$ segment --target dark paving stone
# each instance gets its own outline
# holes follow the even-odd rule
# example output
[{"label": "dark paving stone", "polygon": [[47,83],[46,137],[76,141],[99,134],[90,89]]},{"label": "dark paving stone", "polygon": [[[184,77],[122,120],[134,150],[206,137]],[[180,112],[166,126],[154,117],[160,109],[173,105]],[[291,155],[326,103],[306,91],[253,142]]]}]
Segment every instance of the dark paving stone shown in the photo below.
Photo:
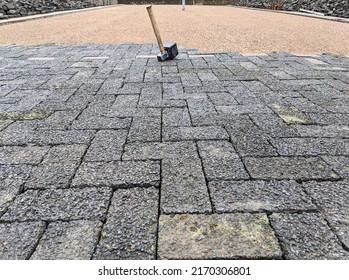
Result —
[{"label": "dark paving stone", "polygon": [[129,189],[115,190],[107,217],[107,221],[104,225],[98,246],[93,259],[138,259],[155,259],[156,255],[157,229],[159,192],[156,188],[135,188]]},{"label": "dark paving stone", "polygon": [[82,219],[101,220],[105,219],[111,194],[111,189],[107,188],[85,188],[83,189],[62,189],[40,190],[29,190],[17,196],[13,203],[9,206],[8,210],[1,218],[2,221],[17,221],[40,220],[48,221],[67,220],[77,220]]},{"label": "dark paving stone", "polygon": [[81,164],[72,182],[72,186],[100,186],[117,187],[140,186],[158,186],[160,179],[160,166],[159,162],[153,161],[116,161],[114,162],[89,162]]},{"label": "dark paving stone", "polygon": [[43,222],[27,222],[23,223],[1,223],[0,226],[0,260],[20,260],[29,259],[32,253],[35,248],[37,243],[45,229],[47,225]]},{"label": "dark paving stone", "polygon": [[199,152],[202,159],[205,173],[207,180],[218,180],[249,179],[249,176],[244,168],[243,164],[241,160],[232,145],[232,144],[227,141],[199,141],[198,144]]},{"label": "dark paving stone", "polygon": [[127,133],[129,133],[125,130],[107,131],[109,130],[101,130],[96,133],[95,137],[90,146],[84,158],[84,161],[111,161],[120,160],[123,152],[123,147],[126,141]]},{"label": "dark paving stone", "polygon": [[297,214],[286,214],[279,213],[270,215],[271,223],[277,235],[284,253],[285,259],[291,259],[304,260],[309,259],[313,260],[320,259],[349,259],[349,253],[343,249],[339,241],[320,214],[313,213]]},{"label": "dark paving stone", "polygon": [[278,242],[265,214],[258,214],[238,213],[240,214],[204,215],[192,215],[188,214],[176,215],[160,215],[159,224],[158,258],[162,259],[259,259],[263,258],[272,259],[277,259],[281,258],[281,251]]},{"label": "dark paving stone", "polygon": [[28,165],[0,165],[0,216],[5,212],[7,208],[10,204],[20,192],[22,189],[23,185],[30,174],[32,167]]},{"label": "dark paving stone", "polygon": [[137,116],[133,118],[133,119],[131,127],[127,138],[128,142],[133,142],[137,141],[146,142],[157,142],[161,140],[161,116]]},{"label": "dark paving stone", "polygon": [[263,212],[275,212],[286,211],[290,212],[301,211],[316,210],[317,208],[312,202],[310,197],[303,191],[302,186],[293,181],[214,181],[209,183],[209,187],[214,208],[218,213],[233,212],[252,212],[256,211]]},{"label": "dark paving stone", "polygon": [[273,157],[259,158],[245,157],[243,160],[248,171],[252,178],[257,179],[290,179],[299,180],[326,179],[330,180],[337,179],[340,177],[332,170],[332,168],[319,157]]},{"label": "dark paving stone", "polygon": [[163,141],[175,141],[196,140],[228,140],[229,136],[224,128],[217,126],[207,126],[203,127],[163,127]]},{"label": "dark paving stone", "polygon": [[0,164],[36,164],[40,163],[43,157],[47,152],[48,151],[48,147],[43,147],[31,146],[23,147],[17,146],[19,147],[13,146],[3,146],[5,147],[0,147]]},{"label": "dark paving stone", "polygon": [[189,159],[183,158],[185,159],[163,159],[161,169],[162,169],[161,196],[161,211],[164,213],[207,213],[211,212],[211,205],[204,175],[199,158]]},{"label": "dark paving stone", "polygon": [[30,259],[35,260],[87,260],[91,259],[94,249],[97,244],[102,226],[101,221],[89,221],[80,220],[76,221],[64,222],[61,221],[53,222],[49,224]]}]

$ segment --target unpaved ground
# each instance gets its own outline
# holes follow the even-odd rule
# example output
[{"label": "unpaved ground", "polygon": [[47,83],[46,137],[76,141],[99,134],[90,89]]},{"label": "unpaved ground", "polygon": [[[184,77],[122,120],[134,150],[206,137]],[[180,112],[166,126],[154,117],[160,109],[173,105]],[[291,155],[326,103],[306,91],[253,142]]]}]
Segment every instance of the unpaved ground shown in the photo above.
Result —
[{"label": "unpaved ground", "polygon": [[[263,11],[258,11],[222,6],[187,6],[186,11],[181,11],[181,6],[164,5],[162,6],[154,6],[154,11],[164,42],[173,41],[184,47],[197,48],[201,51],[235,51],[243,53],[255,53],[277,51],[284,51],[301,54],[329,53],[349,55],[349,24],[318,19]],[[147,43],[156,43],[145,6],[127,6],[121,5],[105,9],[71,14],[15,24],[0,26],[0,44],[27,44],[32,45],[48,43],[76,44],[81,43],[120,43],[124,42]]]}]

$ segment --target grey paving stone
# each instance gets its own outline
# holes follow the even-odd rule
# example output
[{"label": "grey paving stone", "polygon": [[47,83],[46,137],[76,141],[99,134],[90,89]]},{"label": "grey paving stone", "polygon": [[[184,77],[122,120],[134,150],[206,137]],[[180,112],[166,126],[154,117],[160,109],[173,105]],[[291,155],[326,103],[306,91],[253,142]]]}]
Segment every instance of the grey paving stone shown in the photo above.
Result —
[{"label": "grey paving stone", "polygon": [[73,144],[89,144],[93,137],[95,132],[91,130],[78,131],[76,130],[40,130],[32,132],[28,135],[28,143],[34,143],[40,145],[53,145],[68,144],[66,145]]},{"label": "grey paving stone", "polygon": [[169,141],[202,140],[228,140],[229,136],[224,128],[217,126],[207,126],[203,127],[163,127],[163,141]]},{"label": "grey paving stone", "polygon": [[247,87],[250,91],[257,92],[261,91],[266,92],[271,90],[264,84],[259,81],[242,81],[243,85]]},{"label": "grey paving stone", "polygon": [[163,126],[191,126],[191,121],[189,113],[187,108],[164,108],[163,113]]},{"label": "grey paving stone", "polygon": [[325,180],[338,179],[339,177],[326,162],[325,162],[319,157],[271,157],[259,158],[245,157],[243,160],[248,171],[252,178],[257,179],[284,179],[305,180],[320,179]]},{"label": "grey paving stone", "polygon": [[334,155],[349,155],[349,139],[324,138],[281,138],[272,140],[271,141],[275,147],[280,155],[291,156],[301,156]]},{"label": "grey paving stone", "polygon": [[339,156],[322,156],[323,160],[330,165],[337,174],[339,174],[340,177],[345,178],[349,178],[349,157]]},{"label": "grey paving stone", "polygon": [[227,141],[199,141],[198,146],[199,152],[203,163],[205,175],[208,181],[214,180],[218,180],[249,179],[249,175],[247,173],[241,160],[232,145],[232,144]]},{"label": "grey paving stone", "polygon": [[139,260],[144,259],[155,259],[156,255],[157,230],[159,191],[154,188],[134,188],[128,189],[115,190],[107,217],[107,221],[104,225],[99,244],[93,257],[95,259],[135,259]]},{"label": "grey paving stone", "polygon": [[101,221],[89,221],[80,220],[76,221],[64,222],[61,221],[53,222],[49,224],[30,259],[33,260],[87,260],[91,259],[94,249],[97,244],[102,226]]},{"label": "grey paving stone", "polygon": [[191,215],[187,214],[177,215],[161,215],[159,223],[158,257],[161,259],[280,259],[282,255],[278,242],[265,214],[256,214],[240,213],[242,214],[202,215]]},{"label": "grey paving stone", "polygon": [[42,122],[39,122],[37,128],[46,130],[53,129],[64,130],[69,128],[73,121],[77,118],[81,111],[77,110],[75,111],[57,111],[55,112],[49,117]]},{"label": "grey paving stone", "polygon": [[108,114],[108,116],[117,117],[130,117],[134,116],[137,111],[137,107],[136,109],[138,103],[139,97],[138,95],[118,95],[115,100],[115,101],[110,110]]},{"label": "grey paving stone", "polygon": [[213,181],[209,183],[209,187],[213,205],[215,210],[218,213],[237,212],[277,212],[288,211],[288,212],[317,210],[317,207],[312,203],[311,198],[304,191],[301,185],[292,180],[290,181],[261,181]]},{"label": "grey paving stone", "polygon": [[79,168],[72,182],[72,186],[98,186],[119,187],[142,186],[158,186],[160,179],[160,164],[156,161],[116,161],[114,162],[94,162],[82,163]]},{"label": "grey paving stone", "polygon": [[129,128],[131,124],[131,118],[106,117],[102,116],[92,115],[88,116],[83,116],[78,119],[79,120],[74,121],[72,125],[72,129],[86,130],[103,129],[122,129]]},{"label": "grey paving stone", "polygon": [[20,192],[25,181],[29,177],[32,167],[28,165],[0,165],[0,216],[5,212],[7,208],[10,204]]},{"label": "grey paving stone", "polygon": [[1,217],[0,221],[17,221],[40,220],[48,221],[67,220],[79,220],[83,219],[98,220],[104,221],[112,192],[110,188],[91,188],[73,189],[60,189],[38,190],[28,190],[17,196],[13,203],[9,207],[6,213]]},{"label": "grey paving stone", "polygon": [[35,120],[31,121],[17,121],[13,123],[1,131],[0,132],[0,145],[24,145],[28,144],[29,140],[29,135],[35,128],[36,130],[37,122],[38,121]]},{"label": "grey paving stone", "polygon": [[337,125],[319,126],[315,125],[307,126],[294,125],[296,126],[293,126],[302,137],[316,137],[320,138],[323,137],[344,138],[349,138],[349,126],[347,125]]},{"label": "grey paving stone", "polygon": [[177,158],[198,158],[197,149],[195,143],[190,141],[182,141],[180,142],[148,142],[140,144],[138,143],[130,143],[125,145],[125,150],[122,157],[123,160],[158,160],[166,158],[168,159]]},{"label": "grey paving stone", "polygon": [[27,222],[23,223],[1,223],[0,226],[0,260],[20,260],[29,259],[32,253],[35,248],[37,243],[45,229],[46,225],[44,222]]},{"label": "grey paving stone", "polygon": [[275,137],[295,137],[299,136],[295,129],[292,128],[292,126],[288,125],[284,122],[278,117],[274,115],[270,114],[251,114],[250,117],[257,126],[265,133],[270,136]]},{"label": "grey paving stone", "polygon": [[297,108],[293,106],[287,106],[276,104],[270,104],[269,106],[273,109],[275,113],[279,115],[279,117],[283,119],[287,124],[295,124],[308,125],[313,123],[313,121],[307,117],[304,113]]},{"label": "grey paving stone", "polygon": [[242,115],[244,116],[236,116],[233,120],[229,120],[225,122],[225,127],[229,133],[233,145],[240,155],[245,156],[272,156],[277,154],[274,148],[270,143],[266,134],[255,125],[248,116]]},{"label": "grey paving stone", "polygon": [[215,107],[211,101],[207,98],[207,95],[205,95],[199,94],[201,95],[192,96],[187,99],[187,101],[188,107],[192,122],[195,125],[205,125],[205,121],[210,118],[217,116],[217,113]]},{"label": "grey paving stone", "polygon": [[126,141],[127,133],[129,133],[125,130],[107,131],[109,130],[102,130],[97,132],[95,137],[90,146],[84,158],[84,161],[108,161],[121,160],[121,156],[123,152],[123,147]]},{"label": "grey paving stone", "polygon": [[108,78],[103,84],[100,89],[99,88],[98,94],[104,94],[102,95],[110,94],[114,94],[112,95],[118,94],[118,90],[122,87],[123,83],[123,79],[120,79]]},{"label": "grey paving stone", "polygon": [[134,117],[132,123],[127,139],[128,142],[133,142],[137,141],[146,142],[157,142],[161,140],[161,116],[153,116],[145,115],[143,116],[138,116]]},{"label": "grey paving stone", "polygon": [[49,149],[48,147],[28,146],[24,147],[20,146],[2,146],[4,147],[0,147],[0,164],[36,164],[40,163],[43,157],[47,152]]},{"label": "grey paving stone", "polygon": [[1,131],[14,122],[13,120],[0,120],[0,131]]},{"label": "grey paving stone", "polygon": [[162,172],[161,174],[162,178],[161,185],[161,211],[164,213],[207,213],[211,212],[211,206],[207,187],[200,160],[199,158],[195,159],[180,159],[163,159],[161,167]]},{"label": "grey paving stone", "polygon": [[219,92],[217,93],[209,93],[208,96],[214,105],[219,106],[224,106],[237,105],[238,103],[231,94],[230,94],[226,92]]},{"label": "grey paving stone", "polygon": [[220,106],[216,106],[216,111],[217,109],[218,114],[233,115],[253,114],[270,113],[271,113],[271,110],[265,105],[249,104],[247,105],[240,105]]},{"label": "grey paving stone", "polygon": [[286,259],[291,259],[304,260],[309,259],[313,260],[322,259],[348,259],[349,255],[347,251],[344,250],[339,241],[320,214],[313,213],[295,214],[276,213],[270,216],[272,227],[273,227],[280,242]]}]

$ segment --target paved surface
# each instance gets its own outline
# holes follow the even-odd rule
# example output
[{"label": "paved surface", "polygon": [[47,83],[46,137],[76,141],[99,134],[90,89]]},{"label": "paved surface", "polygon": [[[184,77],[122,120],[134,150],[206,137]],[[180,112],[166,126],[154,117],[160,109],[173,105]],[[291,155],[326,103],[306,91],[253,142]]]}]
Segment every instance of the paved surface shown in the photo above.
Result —
[{"label": "paved surface", "polygon": [[289,259],[349,259],[349,58],[327,55],[302,57],[279,52],[258,56],[243,56],[238,53],[220,53],[213,55],[200,55],[195,50],[181,49],[177,60],[160,63],[153,56],[157,51],[157,46],[132,44],[112,45],[48,45],[33,47],[0,45],[0,259]]},{"label": "paved surface", "polygon": [[[153,10],[164,42],[169,42],[173,41],[182,46],[198,49],[205,52],[232,51],[243,53],[267,53],[280,50],[299,54],[317,54],[328,53],[349,55],[349,24],[301,16],[265,11],[223,6],[188,6],[183,13],[181,5],[156,5]],[[145,6],[139,5],[120,6],[60,16],[8,25],[0,26],[0,44],[29,44],[33,45],[49,43],[73,44],[88,43],[100,43],[104,44],[132,42],[137,43],[156,43],[155,38]]]}]

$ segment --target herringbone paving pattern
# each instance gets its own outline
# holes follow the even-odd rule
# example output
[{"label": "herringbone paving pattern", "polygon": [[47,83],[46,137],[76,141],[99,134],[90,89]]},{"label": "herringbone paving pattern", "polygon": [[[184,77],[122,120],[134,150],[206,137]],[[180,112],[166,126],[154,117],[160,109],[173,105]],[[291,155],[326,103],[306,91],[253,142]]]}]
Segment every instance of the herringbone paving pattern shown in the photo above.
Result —
[{"label": "herringbone paving pattern", "polygon": [[238,53],[201,54],[194,50],[182,49],[177,59],[161,63],[156,60],[157,46],[136,44],[104,45],[85,44],[81,45],[46,45],[31,47],[6,45],[0,47],[0,259],[349,259],[349,59],[332,55],[298,56],[281,52],[257,55],[242,55]]}]

